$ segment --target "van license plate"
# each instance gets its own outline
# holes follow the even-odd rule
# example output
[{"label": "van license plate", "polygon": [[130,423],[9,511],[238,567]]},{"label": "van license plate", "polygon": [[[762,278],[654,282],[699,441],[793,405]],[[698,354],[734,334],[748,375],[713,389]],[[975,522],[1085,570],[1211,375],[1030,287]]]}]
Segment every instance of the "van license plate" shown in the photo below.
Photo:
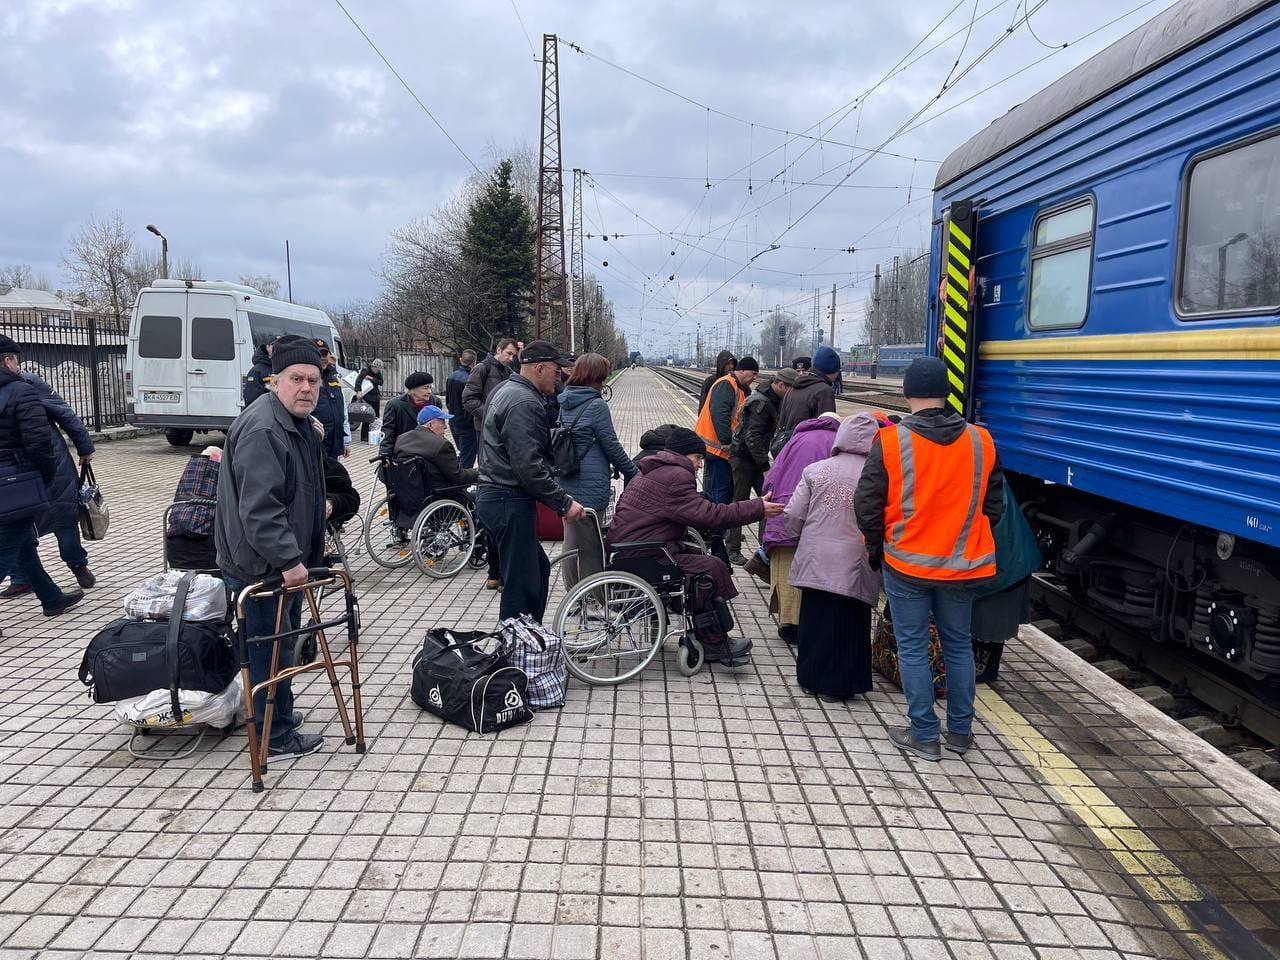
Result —
[{"label": "van license plate", "polygon": [[166,403],[176,403],[181,401],[181,394],[178,392],[160,392],[148,391],[143,393],[143,402]]}]

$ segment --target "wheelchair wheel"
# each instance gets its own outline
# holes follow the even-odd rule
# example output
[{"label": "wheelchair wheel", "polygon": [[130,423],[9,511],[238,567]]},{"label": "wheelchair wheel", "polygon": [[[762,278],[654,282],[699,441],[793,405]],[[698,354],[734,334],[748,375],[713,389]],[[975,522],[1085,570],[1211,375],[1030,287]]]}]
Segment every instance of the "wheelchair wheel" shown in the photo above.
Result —
[{"label": "wheelchair wheel", "polygon": [[467,561],[467,565],[473,569],[481,569],[486,567],[488,563],[488,551],[486,537],[482,535],[478,535],[472,551]]},{"label": "wheelchair wheel", "polygon": [[412,547],[406,532],[396,526],[386,496],[376,501],[366,516],[364,527],[364,541],[370,557],[380,566],[391,569],[402,567],[413,561]]},{"label": "wheelchair wheel", "polygon": [[677,663],[680,673],[687,677],[695,675],[703,667],[705,660],[704,650],[700,641],[686,633],[680,639],[677,651]]},{"label": "wheelchair wheel", "polygon": [[705,540],[699,532],[695,529],[689,528],[682,539],[682,544],[693,548],[699,553],[704,554],[709,553],[709,549]]},{"label": "wheelchair wheel", "polygon": [[641,578],[627,573],[606,571],[585,578],[571,589],[556,610],[554,629],[564,642],[569,670],[573,675],[590,684],[603,685],[620,683],[641,673],[661,648],[667,629],[667,614],[661,599],[653,588]]},{"label": "wheelchair wheel", "polygon": [[475,522],[468,507],[454,500],[439,500],[429,505],[419,516],[410,535],[413,559],[423,573],[432,578],[445,579],[453,576],[467,564],[475,544]]}]

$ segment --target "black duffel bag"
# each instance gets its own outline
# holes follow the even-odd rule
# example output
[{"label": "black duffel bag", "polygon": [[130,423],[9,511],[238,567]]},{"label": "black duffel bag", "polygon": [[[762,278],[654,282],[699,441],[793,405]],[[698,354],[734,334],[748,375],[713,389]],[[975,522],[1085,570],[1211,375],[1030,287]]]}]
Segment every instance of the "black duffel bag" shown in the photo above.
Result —
[{"label": "black duffel bag", "polygon": [[472,631],[454,631],[438,628],[428,631],[421,654],[414,661],[410,697],[423,709],[474,732],[489,733],[529,722],[534,714],[527,701],[527,675],[509,663],[502,636]]},{"label": "black duffel bag", "polygon": [[234,644],[228,621],[222,619],[206,621],[185,621],[180,617],[194,573],[188,573],[179,581],[172,616],[167,620],[143,620],[123,618],[112,622],[96,634],[86,650],[79,672],[79,681],[90,687],[95,703],[105,703],[136,698],[164,688],[170,692],[174,716],[182,716],[178,690],[221,693],[235,677],[237,666]]}]

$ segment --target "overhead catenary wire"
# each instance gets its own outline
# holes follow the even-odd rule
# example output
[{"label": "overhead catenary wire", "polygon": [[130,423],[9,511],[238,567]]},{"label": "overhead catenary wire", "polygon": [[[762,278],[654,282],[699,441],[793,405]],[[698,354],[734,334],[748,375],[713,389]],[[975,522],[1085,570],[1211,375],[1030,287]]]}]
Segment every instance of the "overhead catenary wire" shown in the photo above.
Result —
[{"label": "overhead catenary wire", "polygon": [[515,0],[510,0],[510,4],[515,15],[534,60],[539,60],[538,55]]},{"label": "overhead catenary wire", "polygon": [[435,116],[401,74],[387,58],[368,34],[347,9],[340,0],[334,0],[334,2],[373,50],[422,110],[456,150],[478,174],[482,172],[480,168]]}]

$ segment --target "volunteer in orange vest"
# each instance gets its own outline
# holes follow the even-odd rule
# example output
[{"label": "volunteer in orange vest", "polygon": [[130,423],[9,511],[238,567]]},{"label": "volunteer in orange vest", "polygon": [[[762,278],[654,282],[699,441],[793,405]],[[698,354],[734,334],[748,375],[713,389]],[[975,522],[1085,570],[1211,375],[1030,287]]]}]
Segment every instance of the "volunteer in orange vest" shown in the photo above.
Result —
[{"label": "volunteer in orange vest", "polygon": [[741,359],[734,370],[725,374],[712,385],[696,422],[695,431],[706,443],[707,453],[704,464],[703,492],[714,502],[727,504],[733,502],[733,486],[729,455],[731,443],[739,424],[741,408],[759,371],[758,361],[748,356]]},{"label": "volunteer in orange vest", "polygon": [[[948,372],[941,358],[923,357],[913,360],[904,376],[903,391],[912,412],[898,424],[882,428],[873,442],[856,491],[854,507],[872,568],[881,570],[890,606],[910,726],[890,730],[890,739],[903,750],[928,760],[940,760],[942,747],[962,755],[972,744],[975,686],[975,668],[971,638],[971,612],[976,587],[993,579],[997,573],[992,529],[1003,512],[1003,476],[989,432],[969,423],[948,405]],[[940,636],[946,672],[947,730],[943,736],[934,706],[934,684],[927,651],[931,615]]]}]

